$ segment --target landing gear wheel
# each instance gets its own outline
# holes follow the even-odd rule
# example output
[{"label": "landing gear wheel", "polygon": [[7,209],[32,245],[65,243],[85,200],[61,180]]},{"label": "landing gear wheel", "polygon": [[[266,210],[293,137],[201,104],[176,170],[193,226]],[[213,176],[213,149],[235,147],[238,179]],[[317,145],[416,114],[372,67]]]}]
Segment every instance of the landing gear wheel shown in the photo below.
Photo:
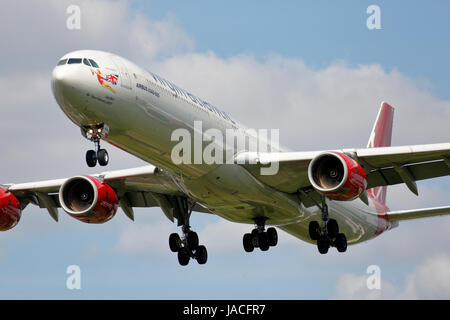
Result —
[{"label": "landing gear wheel", "polygon": [[278,241],[278,237],[276,229],[273,227],[271,227],[267,229],[267,236],[269,244],[269,245],[273,247],[277,245]]},{"label": "landing gear wheel", "polygon": [[180,236],[176,233],[171,233],[169,237],[169,246],[171,251],[174,252],[178,252],[181,247],[181,241]]},{"label": "landing gear wheel", "polygon": [[270,246],[269,244],[269,240],[267,236],[267,233],[263,232],[262,232],[258,234],[258,239],[259,247],[261,251],[266,251],[268,250]]},{"label": "landing gear wheel", "polygon": [[347,248],[347,240],[345,234],[341,233],[339,233],[336,238],[335,243],[336,249],[337,247],[338,252],[345,252]]},{"label": "landing gear wheel", "polygon": [[109,156],[106,150],[104,149],[100,149],[97,153],[98,163],[99,161],[100,166],[106,166],[108,164],[109,160]]},{"label": "landing gear wheel", "polygon": [[339,229],[337,221],[333,219],[329,219],[331,220],[328,220],[327,224],[326,224],[328,235],[331,239],[335,238],[338,234],[339,233]]},{"label": "landing gear wheel", "polygon": [[327,253],[330,246],[330,244],[328,238],[325,236],[320,236],[318,240],[317,239],[317,244],[318,250],[321,254],[325,254]]},{"label": "landing gear wheel", "polygon": [[201,245],[197,247],[195,254],[195,258],[199,264],[205,264],[207,261],[207,251],[205,246]]},{"label": "landing gear wheel", "polygon": [[97,163],[97,155],[95,151],[93,150],[88,150],[86,153],[86,162],[89,167],[95,167]]},{"label": "landing gear wheel", "polygon": [[179,250],[178,253],[178,259],[179,263],[181,266],[185,266],[188,265],[190,258],[189,254],[184,250]]},{"label": "landing gear wheel", "polygon": [[253,235],[249,233],[245,233],[243,237],[243,246],[245,251],[247,252],[251,252],[254,250],[253,239]]},{"label": "landing gear wheel", "polygon": [[309,224],[309,235],[312,240],[318,240],[320,236],[320,226],[318,222],[316,221],[311,221]]},{"label": "landing gear wheel", "polygon": [[251,235],[252,243],[254,247],[255,248],[259,248],[258,235],[258,231],[259,230],[255,229],[249,234]]},{"label": "landing gear wheel", "polygon": [[187,244],[190,250],[196,250],[199,245],[199,239],[197,233],[193,231],[189,231],[186,236]]}]

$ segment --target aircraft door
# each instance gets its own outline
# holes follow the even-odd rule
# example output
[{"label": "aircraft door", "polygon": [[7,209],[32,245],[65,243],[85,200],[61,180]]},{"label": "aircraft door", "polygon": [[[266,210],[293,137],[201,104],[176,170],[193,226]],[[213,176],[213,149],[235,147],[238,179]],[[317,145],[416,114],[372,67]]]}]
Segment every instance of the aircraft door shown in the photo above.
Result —
[{"label": "aircraft door", "polygon": [[130,75],[125,65],[121,59],[115,56],[111,56],[112,60],[119,72],[119,82],[121,87],[131,90],[132,88]]}]

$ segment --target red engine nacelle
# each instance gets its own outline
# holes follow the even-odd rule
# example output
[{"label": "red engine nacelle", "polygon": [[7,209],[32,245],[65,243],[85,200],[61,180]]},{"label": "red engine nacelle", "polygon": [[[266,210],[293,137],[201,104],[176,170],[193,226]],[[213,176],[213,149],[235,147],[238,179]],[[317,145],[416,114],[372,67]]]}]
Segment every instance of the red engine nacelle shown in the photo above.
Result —
[{"label": "red engine nacelle", "polygon": [[21,214],[21,207],[20,203],[16,197],[11,193],[1,188],[0,189],[0,231],[5,231],[10,229],[16,226],[20,220]]},{"label": "red engine nacelle", "polygon": [[308,169],[308,177],[313,187],[319,192],[332,200],[347,201],[356,199],[364,192],[367,186],[367,179],[365,171],[358,162],[343,154],[336,152],[324,152],[315,157],[311,162]]},{"label": "red engine nacelle", "polygon": [[85,223],[104,223],[114,217],[118,207],[118,198],[115,192],[110,186],[96,178],[88,176],[76,176],[65,181],[61,187],[59,193],[59,198],[61,206],[69,215]]}]

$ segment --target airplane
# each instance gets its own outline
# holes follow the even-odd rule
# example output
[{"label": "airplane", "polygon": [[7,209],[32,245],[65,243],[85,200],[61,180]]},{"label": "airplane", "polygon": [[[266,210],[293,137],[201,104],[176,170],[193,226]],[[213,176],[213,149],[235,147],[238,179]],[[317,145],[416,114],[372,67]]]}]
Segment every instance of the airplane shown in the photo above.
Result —
[{"label": "airplane", "polygon": [[[264,252],[278,244],[278,229],[316,246],[320,254],[326,254],[332,246],[339,252],[345,252],[348,246],[370,240],[398,226],[399,221],[450,214],[450,206],[412,210],[390,211],[386,204],[387,186],[404,183],[413,193],[418,194],[417,181],[450,175],[450,143],[402,146],[391,146],[394,108],[386,102],[382,102],[366,148],[361,148],[298,152],[289,151],[255,135],[225,112],[159,76],[143,69],[126,59],[111,53],[94,50],[77,50],[60,57],[52,74],[52,91],[59,106],[68,118],[81,129],[82,136],[94,143],[94,149],[86,151],[86,162],[89,167],[106,166],[109,161],[108,153],[101,145],[102,140],[149,163],[147,166],[36,182],[2,184],[0,190],[0,230],[7,231],[18,224],[23,210],[30,204],[46,209],[54,220],[58,221],[58,208],[62,208],[70,216],[84,223],[104,223],[114,218],[119,206],[130,219],[134,221],[134,208],[159,207],[169,220],[181,228],[181,234],[173,233],[169,235],[169,249],[176,254],[180,265],[187,266],[191,259],[205,265],[208,258],[206,247],[200,243],[198,234],[191,229],[190,220],[192,212],[214,214],[233,222],[254,225],[253,229],[243,235],[242,244],[245,252],[252,252],[257,248]],[[185,161],[180,163],[174,162],[173,151],[181,141],[173,138],[173,132],[180,128],[195,136],[211,129],[224,135],[231,131],[236,137],[256,141],[267,148],[254,150],[245,145],[231,143],[231,153],[225,162]],[[275,174],[265,174],[264,170],[274,164],[278,166]],[[203,131],[197,133],[196,122],[201,121]],[[215,147],[225,148],[214,140]],[[188,154],[193,150],[182,150]]]}]

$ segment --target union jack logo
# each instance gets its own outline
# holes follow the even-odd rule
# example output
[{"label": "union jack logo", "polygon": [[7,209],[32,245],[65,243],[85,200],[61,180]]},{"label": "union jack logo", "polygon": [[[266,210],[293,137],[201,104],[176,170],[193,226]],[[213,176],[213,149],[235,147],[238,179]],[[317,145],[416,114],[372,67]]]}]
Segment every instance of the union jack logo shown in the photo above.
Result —
[{"label": "union jack logo", "polygon": [[113,85],[117,85],[117,83],[119,75],[117,74],[113,74],[103,75],[99,69],[98,68],[95,72],[92,70],[91,69],[92,73],[96,75],[99,83],[104,87],[110,90],[114,93],[116,92],[107,82],[112,84]]},{"label": "union jack logo", "polygon": [[106,76],[105,80],[112,83],[114,85],[116,85],[118,80],[119,75],[114,74],[110,74]]}]

